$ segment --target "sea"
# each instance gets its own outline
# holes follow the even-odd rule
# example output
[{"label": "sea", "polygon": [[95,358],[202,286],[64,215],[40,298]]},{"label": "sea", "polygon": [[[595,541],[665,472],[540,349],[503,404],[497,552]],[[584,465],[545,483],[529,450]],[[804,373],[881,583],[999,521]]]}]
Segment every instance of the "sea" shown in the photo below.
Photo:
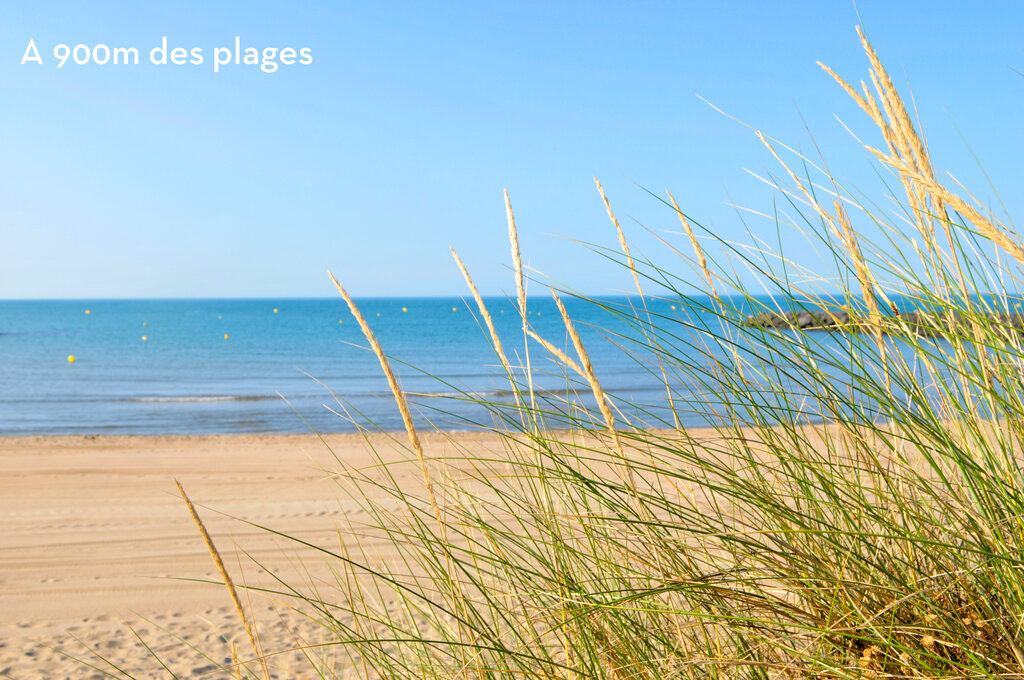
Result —
[{"label": "sea", "polygon": [[[333,299],[184,299],[0,301],[0,435],[65,434],[171,434],[353,432],[361,429],[401,431],[402,421],[380,365],[343,300]],[[479,402],[514,403],[514,394],[471,298],[408,298],[357,299],[409,397],[418,426],[449,430],[470,430],[493,427],[501,419]],[[622,350],[623,337],[637,332],[596,304],[570,298],[565,302],[605,389],[629,399],[657,404],[665,388],[649,368]],[[507,353],[516,365],[526,364],[521,320],[513,300],[494,297],[486,301]],[[531,340],[530,356],[535,389],[544,394],[563,396],[577,389],[566,380],[564,368]],[[527,317],[536,332],[575,357],[559,312],[551,299],[530,300]],[[667,314],[681,313],[681,302],[647,301]],[[608,298],[601,304],[629,306],[627,298]]]},{"label": "sea", "polygon": [[[403,429],[402,420],[380,365],[342,298],[320,299],[183,299],[0,301],[0,435],[115,434],[328,433]],[[356,301],[390,359],[420,427],[456,431],[500,427],[515,414],[516,394],[499,361],[472,298],[363,298]],[[726,351],[707,341],[703,330],[719,327],[706,298],[605,298],[593,300],[566,297],[565,303],[604,390],[612,395],[623,419],[646,427],[707,425],[717,394],[685,371],[669,369],[675,413],[669,411],[662,368],[644,348],[643,331],[627,321],[632,309],[653,315],[672,354],[697,368],[731,360]],[[561,415],[583,416],[596,405],[587,384],[533,341],[524,344],[521,319],[514,300],[494,296],[485,300],[523,391],[527,385],[522,367],[529,364],[539,407],[556,423]],[[551,298],[535,297],[528,302],[528,321],[535,332],[576,359],[561,316]],[[819,333],[817,342],[841,345],[843,334]]]}]

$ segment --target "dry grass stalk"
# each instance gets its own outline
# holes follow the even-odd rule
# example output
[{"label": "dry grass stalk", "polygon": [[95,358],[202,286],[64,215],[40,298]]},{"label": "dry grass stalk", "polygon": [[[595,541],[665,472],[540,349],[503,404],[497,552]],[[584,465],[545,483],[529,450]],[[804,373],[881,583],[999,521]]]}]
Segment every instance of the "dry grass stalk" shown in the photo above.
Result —
[{"label": "dry grass stalk", "polygon": [[[531,426],[535,434],[539,434],[539,425],[536,417],[537,409],[528,339],[532,338],[536,340],[550,352],[566,361],[567,365],[576,365],[566,356],[530,329],[527,318],[526,301],[526,288],[514,215],[507,189],[504,195],[510,245],[517,296],[517,302],[522,323],[526,380],[530,401],[529,413],[533,416]],[[545,513],[550,515],[552,511],[549,496],[545,490],[542,500]],[[534,449],[539,470],[542,466],[541,460],[542,452],[538,446]],[[570,646],[564,642],[565,657],[571,658]],[[526,409],[523,409],[523,423],[527,419]],[[517,401],[519,400],[519,391],[514,389]],[[482,300],[477,302],[482,306]]]},{"label": "dry grass stalk", "polygon": [[235,644],[232,644],[231,649],[231,660],[236,680],[243,680],[241,665],[237,653],[237,649]]},{"label": "dry grass stalk", "polygon": [[614,415],[610,406],[610,401],[600,384],[595,373],[588,354],[562,302],[556,293],[552,289],[552,295],[562,317],[570,338],[582,365],[582,370],[578,371],[587,381],[593,393],[617,451],[621,457],[625,458],[617,430]]},{"label": "dry grass stalk", "polygon": [[[822,219],[826,222],[833,234],[840,238],[849,251],[851,245],[856,246],[855,242],[848,243],[848,237],[843,235],[848,231],[851,239],[853,233],[848,226],[848,220],[842,229],[836,224],[846,218],[845,214],[837,200],[835,208],[843,214],[839,217],[834,216],[824,209],[819,203],[813,193],[809,191],[792,170],[779,155],[762,133],[758,130],[757,135],[761,142],[765,145],[776,160],[786,171],[794,183],[804,196],[808,203]],[[865,277],[865,281],[869,281],[869,274],[865,266],[862,270],[858,270],[858,278]],[[855,248],[858,255],[854,259],[863,267],[863,258],[860,254],[859,246]],[[868,289],[872,289],[869,282]]]},{"label": "dry grass stalk", "polygon": [[[444,522],[422,446],[415,428],[405,394],[399,385],[387,358],[364,316],[347,292],[332,274],[328,272],[331,279],[349,307],[380,363],[399,408],[409,439],[418,459],[431,507],[437,522],[440,539],[446,550],[446,559],[448,563],[448,576],[453,595],[456,594],[455,569],[449,547],[447,526]],[[465,640],[466,632],[461,620],[458,627],[461,640]],[[460,600],[457,606],[463,606],[464,602]]]},{"label": "dry grass stalk", "polygon": [[508,224],[512,258],[516,284],[518,305],[525,324],[526,316],[526,297],[525,286],[516,225],[507,189],[504,194],[506,214]]},{"label": "dry grass stalk", "polygon": [[594,396],[611,438],[615,451],[618,455],[625,473],[624,482],[632,494],[637,506],[637,510],[641,515],[651,518],[650,511],[644,505],[640,498],[633,467],[626,455],[616,425],[614,414],[611,407],[611,401],[604,391],[597,378],[588,354],[562,302],[553,289],[552,295],[562,317],[568,333],[582,365],[582,370],[577,370],[587,381]]},{"label": "dry grass stalk", "polygon": [[881,160],[920,185],[927,192],[940,200],[972,223],[983,236],[996,244],[1011,255],[1020,264],[1024,265],[1024,247],[996,222],[987,218],[958,195],[950,191],[934,179],[929,178],[900,158],[893,157],[868,146],[868,150]]},{"label": "dry grass stalk", "polygon": [[706,258],[703,250],[696,238],[691,226],[672,195],[671,192],[667,192],[671,202],[681,222],[694,250],[698,263],[703,275],[709,286],[712,296],[718,298],[717,293],[711,273],[707,265]]},{"label": "dry grass stalk", "polygon": [[[638,275],[637,269],[626,239],[607,197],[599,180],[594,176],[594,180],[609,217],[616,230],[620,246],[627,259],[628,265],[633,276],[636,288],[649,322],[652,320]],[[675,401],[667,375],[664,363],[659,355],[658,359],[659,369],[663,378],[663,382],[666,387],[666,395],[676,428],[680,427]],[[644,332],[650,342],[654,342],[654,340]]]},{"label": "dry grass stalk", "polygon": [[873,69],[869,75],[885,116],[893,145],[901,157],[906,159],[916,167],[918,166],[918,160],[915,155],[907,134],[907,129],[898,118],[897,106],[902,107],[902,102],[895,91],[888,91],[883,83],[889,80],[887,76],[882,81]]},{"label": "dry grass stalk", "polygon": [[[714,306],[723,311],[717,292],[712,275],[707,265],[703,249],[698,242],[690,224],[671,193],[666,191],[690,241],[698,260],[698,264],[707,283],[712,296]],[[731,350],[737,370],[742,377],[744,371],[744,363],[740,358],[736,347],[732,345]],[[723,325],[723,333],[731,335],[731,330]],[[678,428],[678,420],[673,404],[673,415]]]},{"label": "dry grass stalk", "polygon": [[[886,83],[891,84],[888,74],[883,71],[880,77],[873,69],[870,73],[871,81],[878,95],[877,99],[862,80],[861,85],[864,92],[863,96],[831,69],[821,62],[817,62],[819,66],[834,79],[872,120],[881,132],[891,155],[914,159],[916,166],[915,147],[922,146],[916,134],[907,135],[907,126],[900,123],[900,110],[907,121],[905,108],[894,88],[886,90]],[[935,246],[934,231],[925,219],[925,211],[922,199],[905,177],[900,176],[913,215],[932,261],[931,269],[937,266],[937,252]],[[873,67],[881,64],[861,33],[859,33]],[[922,263],[929,263],[922,257]]]},{"label": "dry grass stalk", "polygon": [[[783,160],[761,132],[757,130],[756,134],[760,140],[768,149],[775,159],[786,171],[794,183],[804,196],[808,203],[825,222],[833,233],[846,245],[848,240],[843,235],[845,228],[841,230],[837,225],[837,221],[847,219],[844,211],[841,217],[833,216],[820,205],[813,193],[809,191],[792,170]],[[864,276],[869,283],[869,289],[875,289],[870,284],[871,279],[870,273],[865,267],[862,271],[858,271],[858,278]],[[863,265],[863,259],[858,246],[857,251],[861,265]],[[836,206],[839,212],[843,212],[837,201]],[[854,232],[850,231],[851,237]]]},{"label": "dry grass stalk", "polygon": [[821,207],[814,195],[810,192],[785,161],[784,161],[761,131],[756,131],[756,135],[769,151],[775,159],[783,168],[787,173],[792,181],[804,196],[807,200],[808,204],[825,220],[834,228],[834,221],[832,216]]},{"label": "dry grass stalk", "polygon": [[557,347],[535,332],[531,327],[526,330],[528,336],[542,345],[544,349],[568,366],[572,371],[585,378],[585,373],[582,367],[574,360]]},{"label": "dry grass stalk", "polygon": [[[937,248],[934,235],[934,230],[929,223],[925,224],[925,215],[924,208],[926,201],[905,176],[899,174],[899,179],[906,195],[911,213],[914,217],[918,231],[922,236],[931,260],[931,267],[927,267],[929,262],[919,250],[917,254],[930,276],[934,276],[938,262]],[[887,114],[883,114],[875,96],[863,81],[860,82],[869,108],[865,109],[883,135],[889,153],[895,157],[900,155],[899,148],[908,149],[907,145],[901,141],[897,133],[885,118]],[[876,88],[880,88],[878,78],[872,72],[871,79]],[[888,99],[880,93],[879,96],[884,102]],[[892,107],[886,107],[887,113]]]},{"label": "dry grass stalk", "polygon": [[[932,260],[935,281],[948,295],[949,287],[946,277],[938,275],[944,271],[940,261],[940,253],[935,238],[933,220],[938,219],[946,236],[963,304],[972,305],[959,259],[958,251],[946,213],[946,205],[950,206],[974,224],[982,234],[1010,253],[1019,262],[1024,262],[1024,248],[1009,235],[1005,229],[989,220],[964,200],[946,189],[937,181],[925,144],[915,128],[902,99],[877,54],[858,26],[857,33],[871,65],[870,77],[889,122],[879,120],[877,105],[869,113],[885,137],[889,153],[885,154],[870,147],[866,147],[878,158],[896,170],[907,194],[909,204]],[[991,368],[985,352],[977,351],[976,355],[984,383],[989,384],[991,380]],[[969,324],[975,347],[983,346],[981,329],[971,317]],[[965,394],[973,401],[965,381]],[[832,74],[848,92],[850,88]],[[862,100],[853,97],[863,107]],[[959,345],[957,351],[964,351]]]},{"label": "dry grass stalk", "polygon": [[881,329],[882,319],[875,298],[875,286],[847,214],[838,200],[834,201],[835,216],[822,208],[815,197],[781,158],[762,133],[757,132],[757,136],[787,172],[792,180],[800,190],[808,202],[827,224],[834,235],[839,238],[850,255],[862,293],[869,310],[872,331],[881,354],[883,366],[886,366],[885,379],[887,389],[891,384],[886,358],[887,354]]},{"label": "dry grass stalk", "polygon": [[875,97],[868,87],[865,81],[861,80],[861,86],[864,93],[865,100],[869,107],[869,115],[882,133],[890,152],[895,153],[896,147],[894,137],[894,133],[887,124]]},{"label": "dry grass stalk", "polygon": [[[177,488],[186,505],[191,518],[196,525],[222,579],[230,595],[232,602],[246,632],[256,658],[260,660],[265,677],[270,677],[256,636],[238,596],[236,588],[226,569],[222,559],[197,511],[179,481],[175,479]],[[240,666],[236,665],[236,669]]]},{"label": "dry grass stalk", "polygon": [[848,215],[839,200],[835,199],[834,204],[837,220],[843,229],[836,234],[842,242],[852,260],[863,298],[868,308],[871,330],[880,352],[881,362],[885,372],[885,380],[886,388],[891,390],[891,380],[882,326],[883,322],[876,298],[875,291],[865,259],[859,245],[856,234],[852,227]]},{"label": "dry grass stalk", "polygon": [[[1002,226],[987,218],[958,195],[953,193],[940,184],[935,178],[912,167],[905,160],[892,155],[886,155],[876,149],[867,148],[883,162],[891,166],[907,181],[920,188],[921,192],[932,197],[934,202],[951,208],[971,222],[981,234],[998,245],[1011,254],[1019,263],[1024,264],[1024,247],[1009,234]],[[979,349],[984,346],[981,330],[973,316],[968,314],[967,319],[974,343],[976,358],[985,384],[991,384],[992,371],[987,354]],[[949,237],[961,295],[965,305],[972,306],[971,300],[953,244],[951,233]],[[971,395],[964,376],[966,397],[973,401]],[[943,224],[948,229],[948,220],[943,220]],[[946,323],[953,324],[952,315]],[[958,344],[957,351],[963,351]]]},{"label": "dry grass stalk", "polygon": [[[922,158],[918,157],[915,148],[923,146],[907,116],[902,100],[884,69],[880,75],[874,67],[870,76],[888,120],[891,141],[891,152],[922,172],[932,173],[930,164],[926,170],[921,168]],[[906,193],[910,209],[932,260],[931,271],[933,275],[941,270],[939,255],[935,232],[927,202],[927,196],[905,177],[901,175],[900,179]],[[881,67],[876,54],[867,46],[868,55],[873,66]],[[944,281],[940,279],[937,283],[944,286]]]},{"label": "dry grass stalk", "polygon": [[[931,182],[936,183],[935,172],[925,145],[921,137],[917,132],[899,94],[882,63],[859,27],[857,27],[858,35],[871,63],[873,71],[878,74],[878,81],[895,114],[893,125],[904,142],[904,146],[910,149],[911,153],[907,157],[918,171]],[[949,245],[962,295],[967,299],[966,283],[961,269],[957,251],[949,222],[945,217],[945,202],[942,197],[924,190],[919,198],[922,208],[926,206],[925,196],[931,198],[935,216],[941,224]],[[931,222],[931,215],[921,214],[919,219]]]},{"label": "dry grass stalk", "polygon": [[390,388],[395,398],[405,426],[409,439],[418,459],[431,506],[443,535],[445,531],[441,513],[438,505],[429,471],[421,444],[413,422],[407,399],[392,370],[385,354],[363,315],[347,292],[332,274],[328,272],[329,276],[348,306],[378,359],[384,372]]},{"label": "dry grass stalk", "polygon": [[527,319],[526,302],[526,290],[517,232],[514,216],[507,190],[504,190],[504,196],[514,274],[517,292],[517,300],[521,318],[524,337],[524,347],[527,387],[530,398],[531,413],[536,413],[536,397],[534,390],[532,368],[527,338],[531,333]]},{"label": "dry grass stalk", "polygon": [[862,294],[869,311],[869,317],[876,332],[881,335],[881,316],[874,293],[874,287],[870,279],[870,275],[856,236],[847,214],[839,200],[835,199],[834,206],[837,218],[842,230],[836,234],[845,246],[853,263]]},{"label": "dry grass stalk", "polygon": [[[900,159],[931,183],[936,183],[935,174],[925,143],[916,130],[902,99],[877,54],[860,28],[856,30],[871,66],[870,76],[881,103],[881,107],[863,82],[864,96],[859,95],[853,88],[824,64],[819,63],[871,118],[882,133],[891,157]],[[943,197],[930,192],[920,184],[912,182],[907,175],[900,173],[900,179],[908,198],[908,202],[933,263],[932,272],[941,272],[933,222],[936,218],[941,225],[949,246],[949,254],[953,262],[961,295],[967,300],[967,289],[950,223],[946,217],[945,204]],[[935,282],[948,289],[944,277]]]},{"label": "dry grass stalk", "polygon": [[500,338],[497,333],[491,316],[481,296],[468,271],[454,249],[450,248],[451,252],[477,304],[480,313],[484,321],[503,367],[511,380],[512,376],[512,368],[503,348]]},{"label": "dry grass stalk", "polygon": [[924,143],[916,132],[905,106],[884,66],[858,25],[856,30],[873,69],[881,85],[881,92],[885,95],[894,114],[892,120],[894,126],[899,132],[904,144],[909,150],[908,158],[913,159],[917,168],[926,175],[934,178],[934,173]]},{"label": "dry grass stalk", "polygon": [[883,126],[879,117],[876,121],[875,107],[870,106],[867,100],[859,93],[844,79],[837,74],[832,69],[822,62],[818,60],[817,65],[835,80],[860,107],[863,110],[881,127]]},{"label": "dry grass stalk", "polygon": [[600,182],[595,176],[594,181],[601,197],[609,217],[616,230],[617,235],[621,249],[626,256],[628,265],[633,276],[638,293],[643,296],[642,288],[638,276],[635,264],[623,232]]}]

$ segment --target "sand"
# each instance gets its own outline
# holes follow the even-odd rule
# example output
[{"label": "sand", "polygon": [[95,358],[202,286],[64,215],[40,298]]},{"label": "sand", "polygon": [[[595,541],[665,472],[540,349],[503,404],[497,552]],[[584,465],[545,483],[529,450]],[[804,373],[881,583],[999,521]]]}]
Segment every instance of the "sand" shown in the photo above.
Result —
[{"label": "sand", "polygon": [[[325,443],[313,435],[231,435],[223,436],[80,436],[0,438],[0,678],[108,678],[65,655],[72,655],[109,670],[96,653],[138,677],[169,677],[146,650],[141,637],[179,677],[224,677],[218,666],[230,658],[232,643],[244,654],[247,644],[225,587],[181,579],[219,579],[212,561],[174,486],[178,478],[198,508],[235,579],[255,585],[274,582],[250,558],[286,579],[331,581],[326,562],[315,554],[240,520],[261,524],[332,549],[358,538],[338,531],[359,512],[358,503],[346,498],[327,471],[339,469],[333,455],[351,465],[373,464],[373,454],[359,435],[330,435]],[[266,649],[288,649],[298,639],[314,643],[320,634],[316,627],[281,612],[287,609],[263,598],[251,599]],[[452,445],[449,437],[475,449],[501,451],[497,438],[479,432],[424,437],[428,455],[443,455]],[[309,666],[301,651],[290,651],[275,656],[275,677],[292,677]],[[374,448],[384,457],[406,457],[382,435],[374,435]],[[405,466],[409,484],[417,484],[414,466]],[[190,644],[211,655],[206,660]]]}]

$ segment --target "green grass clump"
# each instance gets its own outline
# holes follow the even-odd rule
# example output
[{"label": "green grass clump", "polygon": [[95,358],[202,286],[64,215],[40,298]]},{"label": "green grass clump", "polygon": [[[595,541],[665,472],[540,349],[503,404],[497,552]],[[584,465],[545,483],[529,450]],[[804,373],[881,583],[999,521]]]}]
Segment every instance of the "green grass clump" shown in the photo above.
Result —
[{"label": "green grass clump", "polygon": [[[881,176],[892,179],[895,212],[858,199],[810,160],[758,134],[787,172],[778,192],[794,222],[827,256],[814,273],[800,271],[779,252],[741,248],[714,237],[667,200],[665,207],[681,220],[695,255],[685,257],[707,286],[700,296],[687,288],[686,278],[631,253],[620,229],[621,261],[634,275],[638,295],[625,307],[594,301],[632,330],[611,338],[662,380],[667,409],[622,403],[604,389],[564,306],[565,339],[543,338],[530,326],[511,206],[508,211],[524,346],[534,352],[508,354],[461,260],[484,328],[510,383],[513,402],[487,404],[504,450],[488,456],[454,437],[443,460],[424,454],[409,417],[410,455],[423,486],[412,490],[387,468],[343,471],[355,498],[366,498],[363,532],[386,544],[387,559],[377,559],[368,538],[358,555],[322,548],[337,569],[337,590],[280,589],[319,621],[358,672],[384,678],[766,678],[787,677],[946,678],[1020,676],[1024,671],[1024,504],[1018,448],[1024,432],[1024,357],[1021,334],[1010,323],[1024,250],[1015,232],[976,203],[941,183],[899,94],[864,36],[872,86],[858,90],[833,75],[882,133],[875,155]],[[798,301],[857,314],[857,334],[761,328],[743,323],[749,313],[793,311]],[[535,371],[552,363],[565,374],[563,395],[533,389]],[[771,297],[753,295],[733,271],[753,273]],[[703,430],[678,427],[696,414],[705,420]],[[668,313],[659,297],[681,305],[683,313]],[[908,300],[920,312],[907,321]]]}]

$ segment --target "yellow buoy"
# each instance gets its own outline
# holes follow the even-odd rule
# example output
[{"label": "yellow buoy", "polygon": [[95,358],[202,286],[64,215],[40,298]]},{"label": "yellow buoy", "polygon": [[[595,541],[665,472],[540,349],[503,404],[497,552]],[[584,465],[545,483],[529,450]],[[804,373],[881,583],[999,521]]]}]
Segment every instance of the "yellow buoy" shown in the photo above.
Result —
[{"label": "yellow buoy", "polygon": [[379,317],[382,315],[378,312],[377,314],[376,312],[376,316]]},{"label": "yellow buoy", "polygon": [[87,315],[91,314],[91,313],[90,309],[86,309],[84,313]]},{"label": "yellow buoy", "polygon": [[229,335],[228,334],[224,334],[224,336],[223,336],[225,340],[227,340],[229,339]]},{"label": "yellow buoy", "polygon": [[452,309],[453,312],[457,311],[457,309],[458,308],[454,307]]},{"label": "yellow buoy", "polygon": [[671,308],[673,311],[676,310],[676,305],[671,305]]},{"label": "yellow buoy", "polygon": [[148,341],[148,336],[144,335],[141,338],[143,342]]},{"label": "yellow buoy", "polygon": [[73,355],[69,355],[67,359],[69,363],[75,363],[76,359],[77,358]]},{"label": "yellow buoy", "polygon": [[406,307],[402,307],[402,312],[406,312],[408,311]]},{"label": "yellow buoy", "polygon": [[341,324],[343,323],[343,319],[339,319],[338,323]]},{"label": "yellow buoy", "polygon": [[274,314],[278,313],[278,308],[274,308],[273,311]]},{"label": "yellow buoy", "polygon": [[148,326],[148,323],[144,321],[142,324],[144,327]]}]

